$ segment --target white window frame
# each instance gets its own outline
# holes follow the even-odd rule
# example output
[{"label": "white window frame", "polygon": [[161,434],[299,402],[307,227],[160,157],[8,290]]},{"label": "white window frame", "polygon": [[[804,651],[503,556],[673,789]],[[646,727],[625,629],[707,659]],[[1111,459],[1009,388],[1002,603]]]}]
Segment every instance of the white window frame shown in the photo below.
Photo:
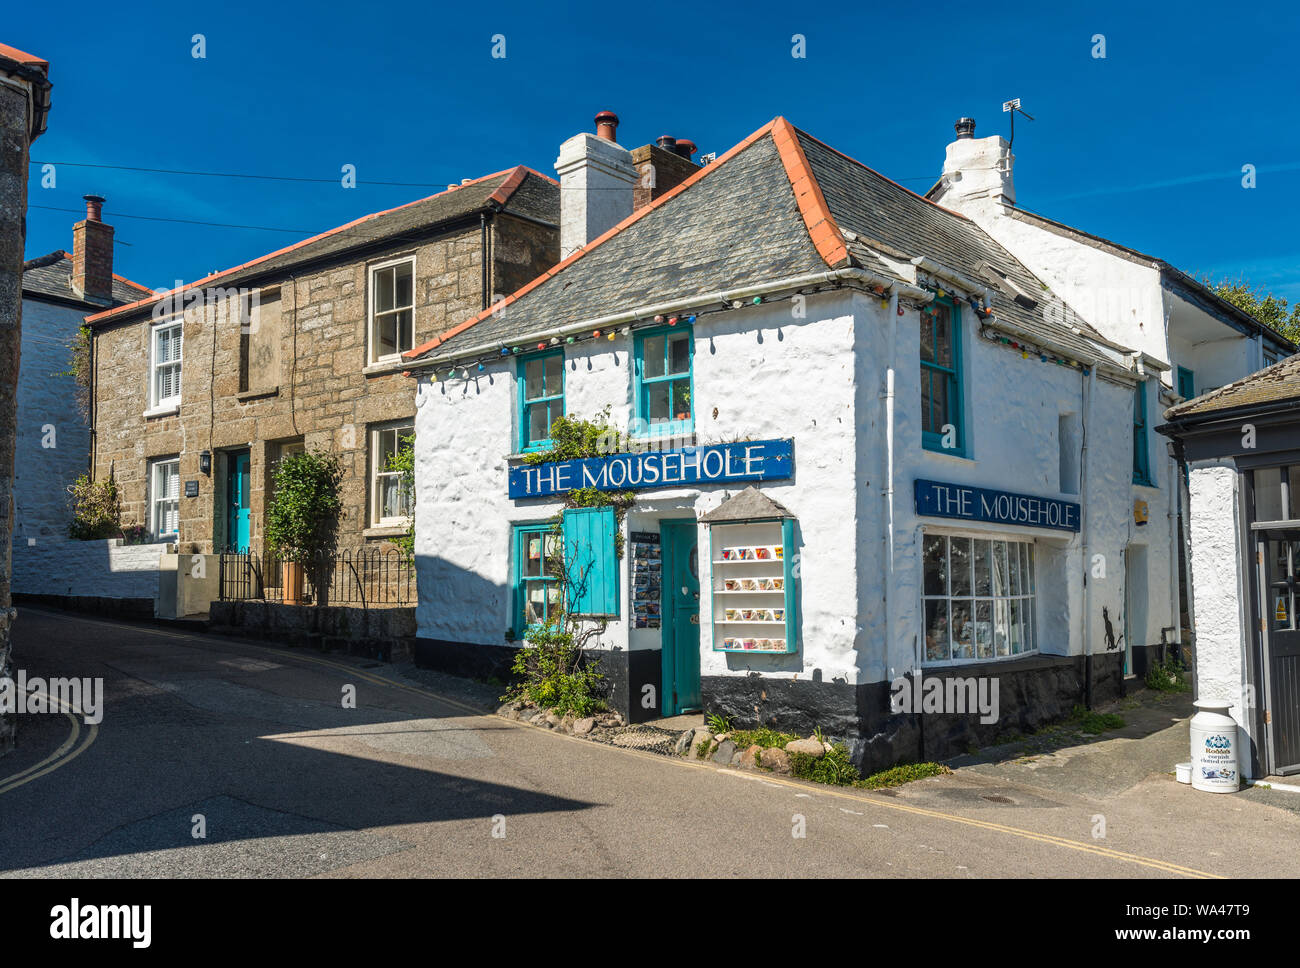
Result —
[{"label": "white window frame", "polygon": [[[383,517],[381,513],[382,504],[381,485],[387,478],[398,476],[398,472],[387,471],[380,464],[380,440],[382,434],[396,431],[399,445],[402,437],[414,435],[415,431],[413,418],[411,421],[398,421],[371,426],[369,436],[370,496],[370,519],[372,527],[407,526],[411,520],[411,515]],[[414,494],[410,498],[414,502]]]},{"label": "white window frame", "polygon": [[[400,360],[403,352],[412,348],[415,344],[416,257],[412,255],[387,260],[368,267],[367,306],[367,343],[368,347],[367,360],[370,365]],[[375,308],[375,296],[376,292],[375,275],[380,272],[403,264],[409,264],[411,268],[411,302],[409,307],[395,307],[389,312],[397,312],[404,308],[409,309],[411,317],[411,346],[401,348],[395,353],[380,356],[378,352],[377,323]]]},{"label": "white window frame", "polygon": [[[183,374],[184,349],[183,344],[183,319],[178,317],[163,321],[152,325],[149,334],[149,411],[177,409],[181,402],[181,378]],[[175,330],[179,336],[180,353],[176,359],[161,364],[158,359],[158,348],[160,333]],[[158,395],[158,377],[160,369],[165,366],[177,368],[176,390],[173,395],[163,398]]]},{"label": "white window frame", "polygon": [[[149,463],[148,486],[149,532],[156,538],[160,540],[179,536],[179,510],[181,491],[179,468],[179,457],[150,459]],[[176,484],[174,497],[160,496],[159,472],[168,467],[175,469],[174,479]],[[174,503],[176,508],[176,529],[168,531],[161,530],[160,506],[166,503]]]},{"label": "white window frame", "polygon": [[[928,529],[921,536],[922,546],[919,558],[921,592],[920,601],[920,659],[923,667],[943,667],[1007,661],[1038,654],[1040,650],[1038,627],[1037,572],[1040,562],[1037,542],[1030,536],[1001,533],[987,533],[975,531]],[[931,538],[945,539],[945,554],[952,540],[971,540],[1027,546],[1028,574],[1022,573],[1020,594],[994,594],[991,587],[989,594],[976,594],[976,563],[973,555],[970,563],[970,594],[953,596],[952,590],[951,560],[945,559],[945,592],[942,596],[926,592],[924,543]],[[998,654],[996,638],[997,603],[1014,601],[1029,604],[1024,623],[1026,638],[1021,651]],[[927,644],[927,604],[931,601],[948,601],[949,659],[929,659]],[[972,629],[972,657],[955,657],[956,643],[952,640],[951,619],[951,605],[953,601],[970,603]],[[979,656],[976,601],[990,601],[992,656]],[[1010,568],[1006,580],[1010,583]]]}]

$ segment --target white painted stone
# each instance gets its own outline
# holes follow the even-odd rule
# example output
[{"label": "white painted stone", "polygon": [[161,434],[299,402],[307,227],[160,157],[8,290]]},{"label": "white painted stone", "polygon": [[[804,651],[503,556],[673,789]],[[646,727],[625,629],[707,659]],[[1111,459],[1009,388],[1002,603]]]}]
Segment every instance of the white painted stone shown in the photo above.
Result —
[{"label": "white painted stone", "polygon": [[161,557],[169,546],[165,544],[120,545],[120,538],[88,541],[67,540],[57,543],[15,546],[13,550],[13,575],[12,590],[17,593],[67,596],[158,600]]},{"label": "white painted stone", "polygon": [[565,258],[633,213],[633,189],[637,176],[630,151],[609,140],[584,131],[562,143],[555,166],[561,185],[561,257]]}]

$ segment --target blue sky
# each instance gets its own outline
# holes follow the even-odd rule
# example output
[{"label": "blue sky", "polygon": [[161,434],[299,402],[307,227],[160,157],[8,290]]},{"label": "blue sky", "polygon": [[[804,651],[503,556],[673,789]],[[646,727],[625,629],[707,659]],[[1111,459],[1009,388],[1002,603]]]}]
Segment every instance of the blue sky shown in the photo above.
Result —
[{"label": "blue sky", "polygon": [[[56,188],[42,188],[37,165],[29,183],[28,258],[70,245],[85,193],[106,195],[105,218],[116,228],[116,271],[153,288],[231,266],[361,215],[428,195],[449,183],[523,163],[551,175],[558,145],[608,107],[622,117],[619,141],[631,148],[668,133],[721,153],[777,114],[914,190],[924,192],[938,175],[956,117],[976,117],[978,136],[1007,132],[1001,102],[1017,96],[1036,120],[1016,124],[1016,181],[1019,205],[1164,258],[1188,272],[1249,280],[1294,301],[1300,298],[1298,78],[1288,48],[1300,25],[1300,13],[1282,3],[1182,3],[1161,12],[1133,2],[876,5],[657,3],[510,4],[336,3],[125,4],[65,0],[56,7],[23,4],[6,11],[4,42],[50,60],[54,89],[49,131],[34,146],[33,159],[58,163]],[[73,166],[80,164],[330,179],[306,182],[187,176]],[[344,190],[338,181],[344,163],[357,166],[359,187]],[[127,215],[264,227],[233,228],[136,219]],[[1244,164],[1257,166],[1257,188],[1241,187]],[[495,33],[506,36],[506,58],[490,57]],[[206,58],[190,56],[195,33],[206,36]],[[806,37],[806,58],[790,56],[795,33]],[[1093,58],[1092,36],[1106,36],[1106,58]],[[366,184],[367,179],[428,185],[407,187]]]}]

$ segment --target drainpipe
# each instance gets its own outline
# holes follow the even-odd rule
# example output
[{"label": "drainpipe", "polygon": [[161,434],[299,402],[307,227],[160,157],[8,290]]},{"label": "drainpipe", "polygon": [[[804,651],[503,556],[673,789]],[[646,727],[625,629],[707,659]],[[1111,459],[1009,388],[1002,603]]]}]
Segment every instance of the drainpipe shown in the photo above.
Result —
[{"label": "drainpipe", "polygon": [[884,390],[884,426],[886,438],[884,488],[886,535],[885,603],[886,638],[883,659],[887,671],[889,667],[890,651],[895,641],[895,570],[896,564],[894,506],[894,452],[895,372],[898,320],[898,295],[896,291],[891,293],[888,305],[886,372]]},{"label": "drainpipe", "polygon": [[[1169,557],[1170,569],[1169,577],[1171,612],[1170,623],[1173,627],[1172,642],[1177,643],[1181,641],[1180,600],[1178,582],[1179,560],[1177,555],[1178,545],[1179,518],[1181,507],[1181,476],[1176,459],[1170,454],[1167,464],[1170,474],[1169,483],[1167,523],[1169,530],[1169,544],[1171,553]],[[1162,660],[1166,658],[1163,654]]]},{"label": "drainpipe", "polygon": [[1092,630],[1092,586],[1088,579],[1090,568],[1088,518],[1088,437],[1093,415],[1092,408],[1095,391],[1096,369],[1095,365],[1089,368],[1088,376],[1081,380],[1084,396],[1081,435],[1080,479],[1080,524],[1082,555],[1082,591],[1085,674],[1084,705],[1086,709],[1093,709]]}]

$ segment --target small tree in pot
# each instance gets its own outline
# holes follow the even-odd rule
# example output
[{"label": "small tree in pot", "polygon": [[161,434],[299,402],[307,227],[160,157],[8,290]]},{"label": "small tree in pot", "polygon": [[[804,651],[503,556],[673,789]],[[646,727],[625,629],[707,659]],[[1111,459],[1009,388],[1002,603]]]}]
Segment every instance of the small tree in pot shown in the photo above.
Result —
[{"label": "small tree in pot", "polygon": [[342,505],[338,492],[342,471],[339,458],[332,454],[306,451],[287,454],[278,461],[274,474],[275,495],[268,508],[266,537],[269,549],[284,562],[283,601],[287,604],[301,603],[304,570],[309,567],[319,603],[323,603],[323,589],[328,587],[329,555],[334,548]]}]

